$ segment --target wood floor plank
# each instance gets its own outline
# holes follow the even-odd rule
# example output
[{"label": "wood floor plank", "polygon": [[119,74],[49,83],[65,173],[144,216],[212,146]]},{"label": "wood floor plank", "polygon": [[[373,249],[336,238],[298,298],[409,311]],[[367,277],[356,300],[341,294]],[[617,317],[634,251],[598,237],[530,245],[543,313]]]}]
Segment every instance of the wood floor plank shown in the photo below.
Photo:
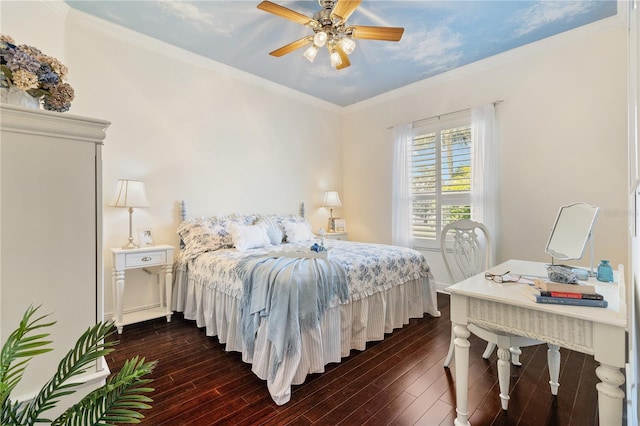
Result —
[{"label": "wood floor plank", "polygon": [[571,390],[575,393],[574,408],[571,412],[571,425],[595,424],[597,422],[598,408],[597,394],[591,391],[596,385],[600,381],[595,373],[595,369],[600,365],[592,356],[584,356],[584,362],[580,378],[580,382]]},{"label": "wood floor plank", "polygon": [[[354,350],[338,364],[327,364],[324,373],[310,375],[302,385],[292,386],[292,401],[282,406],[275,405],[268,392],[266,382],[256,377],[238,353],[226,352],[216,337],[210,337],[177,312],[170,324],[161,319],[125,326],[124,333],[110,337],[120,343],[106,359],[113,374],[117,373],[126,359],[138,355],[160,362],[152,374],[154,388],[152,408],[144,411],[143,424],[152,425],[361,425],[452,425],[455,418],[455,362],[446,370],[443,365],[450,339],[449,296],[439,293],[438,301],[442,316],[413,319],[404,327],[386,335],[384,341],[368,343],[365,351]],[[509,410],[502,411],[498,394],[496,354],[485,360],[481,357],[486,343],[472,335],[470,339],[469,392],[470,420],[474,426],[505,425],[589,426],[597,424],[596,362],[592,357],[561,348],[560,390],[558,398],[550,396],[545,346],[523,348],[522,367],[512,367]]]},{"label": "wood floor plank", "polygon": [[419,424],[418,421],[422,418],[426,411],[430,410],[433,405],[437,403],[441,395],[450,387],[447,379],[443,374],[439,378],[401,413],[390,423],[393,425]]},{"label": "wood floor plank", "polygon": [[[380,410],[387,404],[392,403],[399,394],[404,393],[409,393],[417,397],[439,377],[442,375],[442,370],[441,363],[448,346],[449,345],[441,345],[439,351],[429,355],[413,365],[405,373],[398,369],[389,370],[394,374],[386,374],[378,378],[373,382],[379,390],[376,394],[371,396],[367,402],[360,407],[353,409],[351,415],[345,418],[362,419],[366,419]],[[419,381],[430,383],[421,392],[417,393],[408,391]]]},{"label": "wood floor plank", "polygon": [[400,395],[387,404],[380,410],[374,414],[371,418],[364,422],[363,425],[373,426],[382,424],[387,425],[391,423],[394,419],[415,401],[416,397],[406,392],[402,392]]},{"label": "wood floor plank", "polygon": [[227,417],[219,420],[214,423],[216,425],[250,426],[264,423],[268,419],[275,417],[278,413],[272,406],[268,406],[252,412],[249,416],[245,416],[243,412],[239,415]]},{"label": "wood floor plank", "polygon": [[416,424],[421,425],[439,425],[450,413],[455,413],[455,409],[454,407],[439,400],[438,400],[423,414],[421,418],[417,420]]}]

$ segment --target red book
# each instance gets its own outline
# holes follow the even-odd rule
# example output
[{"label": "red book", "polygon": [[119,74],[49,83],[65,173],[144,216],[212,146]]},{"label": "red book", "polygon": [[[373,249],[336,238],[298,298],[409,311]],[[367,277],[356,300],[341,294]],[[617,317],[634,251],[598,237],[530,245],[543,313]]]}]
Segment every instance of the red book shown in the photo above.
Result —
[{"label": "red book", "polygon": [[603,300],[603,296],[597,293],[593,294],[576,293],[570,292],[546,291],[542,291],[541,289],[540,294],[542,296],[548,297],[565,298],[580,299],[599,300]]}]

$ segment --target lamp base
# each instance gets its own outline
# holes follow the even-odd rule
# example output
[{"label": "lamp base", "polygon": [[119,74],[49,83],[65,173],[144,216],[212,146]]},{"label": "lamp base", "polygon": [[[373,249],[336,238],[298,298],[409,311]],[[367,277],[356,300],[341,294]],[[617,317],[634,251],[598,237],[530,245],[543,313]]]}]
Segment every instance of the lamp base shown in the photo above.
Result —
[{"label": "lamp base", "polygon": [[328,231],[326,232],[334,233],[335,231],[335,218],[330,217],[328,221]]},{"label": "lamp base", "polygon": [[135,244],[135,243],[133,240],[133,238],[129,238],[129,239],[128,243],[123,246],[122,245],[122,249],[132,249],[139,248],[139,245]]},{"label": "lamp base", "polygon": [[135,244],[132,232],[132,220],[133,208],[129,207],[128,212],[129,210],[129,232],[128,243],[121,248],[126,249],[132,249],[139,248],[139,245]]}]

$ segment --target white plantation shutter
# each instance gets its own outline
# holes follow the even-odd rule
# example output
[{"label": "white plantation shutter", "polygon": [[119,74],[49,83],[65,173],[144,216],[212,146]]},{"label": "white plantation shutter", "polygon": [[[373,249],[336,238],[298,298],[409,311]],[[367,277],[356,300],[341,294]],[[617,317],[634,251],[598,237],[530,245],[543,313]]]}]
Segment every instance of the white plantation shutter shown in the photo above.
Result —
[{"label": "white plantation shutter", "polygon": [[439,235],[444,225],[462,218],[470,218],[471,207],[471,128],[467,119],[458,122],[441,123],[416,129],[411,148],[411,160],[412,232],[415,246],[437,246]]},{"label": "white plantation shutter", "polygon": [[411,180],[412,194],[412,235],[416,238],[435,238],[437,226],[437,217],[436,194],[438,190],[438,183],[436,137],[436,133],[429,133],[414,137],[412,148]]}]

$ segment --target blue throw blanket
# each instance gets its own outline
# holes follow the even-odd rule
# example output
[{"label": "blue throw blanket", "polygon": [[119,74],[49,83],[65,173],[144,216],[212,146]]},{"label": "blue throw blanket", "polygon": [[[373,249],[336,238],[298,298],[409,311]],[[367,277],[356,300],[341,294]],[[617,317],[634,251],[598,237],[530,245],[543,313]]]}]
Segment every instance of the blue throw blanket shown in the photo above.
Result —
[{"label": "blue throw blanket", "polygon": [[243,283],[243,293],[241,301],[241,314],[244,342],[249,354],[254,352],[256,335],[262,317],[268,321],[267,337],[275,349],[275,357],[271,370],[273,376],[286,355],[292,353],[300,355],[301,351],[301,334],[305,329],[317,326],[326,310],[331,307],[348,301],[349,293],[344,268],[331,259],[300,257],[284,257],[257,255],[251,256],[240,264],[239,275]]}]

